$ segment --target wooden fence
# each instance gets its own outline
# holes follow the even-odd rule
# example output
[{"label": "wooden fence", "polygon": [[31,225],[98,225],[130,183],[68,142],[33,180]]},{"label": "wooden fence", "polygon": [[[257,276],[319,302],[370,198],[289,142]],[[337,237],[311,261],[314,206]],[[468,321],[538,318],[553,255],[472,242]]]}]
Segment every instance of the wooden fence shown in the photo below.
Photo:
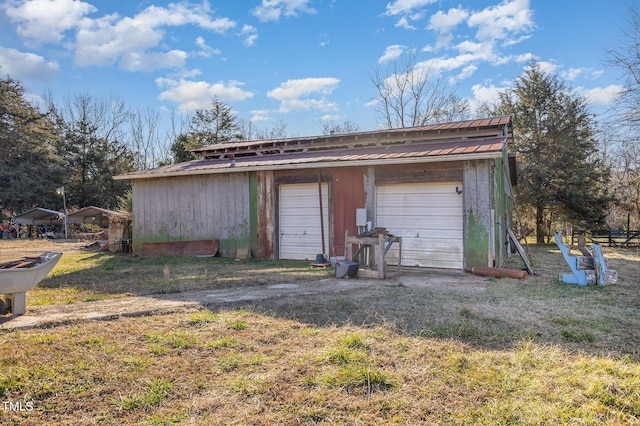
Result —
[{"label": "wooden fence", "polygon": [[593,231],[573,230],[572,235],[572,245],[577,245],[579,237],[584,236],[587,243],[597,244],[611,246],[633,247],[640,246],[640,230],[597,230]]}]

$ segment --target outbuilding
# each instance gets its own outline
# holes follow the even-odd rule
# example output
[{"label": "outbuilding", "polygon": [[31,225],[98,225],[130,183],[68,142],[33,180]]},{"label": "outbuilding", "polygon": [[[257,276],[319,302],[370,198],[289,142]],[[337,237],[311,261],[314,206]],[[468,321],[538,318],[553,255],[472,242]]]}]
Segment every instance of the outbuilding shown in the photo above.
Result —
[{"label": "outbuilding", "polygon": [[354,235],[363,230],[363,223],[387,229],[389,233],[402,237],[402,266],[459,269],[477,266],[501,266],[507,255],[507,228],[511,226],[512,199],[511,190],[515,175],[509,149],[513,142],[511,117],[503,116],[419,127],[310,137],[235,142],[208,146],[195,150],[201,159],[115,176],[133,181],[133,251],[138,253],[144,243],[188,241],[218,239],[221,256],[235,256],[239,250],[248,250],[253,257],[265,259],[314,259],[318,253],[343,255],[346,233]]}]

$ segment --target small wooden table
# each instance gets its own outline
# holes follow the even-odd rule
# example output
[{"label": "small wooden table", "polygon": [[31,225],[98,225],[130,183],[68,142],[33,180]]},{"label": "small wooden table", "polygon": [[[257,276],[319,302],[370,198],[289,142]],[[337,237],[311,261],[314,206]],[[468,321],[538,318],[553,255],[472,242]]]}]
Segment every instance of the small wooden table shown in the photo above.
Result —
[{"label": "small wooden table", "polygon": [[[398,242],[398,260],[397,271],[393,275],[399,274],[401,270],[402,242],[402,238],[384,232],[380,232],[376,235],[368,236],[349,236],[346,230],[345,237],[345,241],[346,251],[345,255],[347,260],[353,261],[365,248],[369,248],[369,255],[368,264],[372,267],[377,266],[377,278],[384,279],[392,275],[387,272],[385,257],[393,244]],[[358,245],[358,248],[354,253],[352,245]],[[361,267],[360,271],[366,273],[367,269]]]}]

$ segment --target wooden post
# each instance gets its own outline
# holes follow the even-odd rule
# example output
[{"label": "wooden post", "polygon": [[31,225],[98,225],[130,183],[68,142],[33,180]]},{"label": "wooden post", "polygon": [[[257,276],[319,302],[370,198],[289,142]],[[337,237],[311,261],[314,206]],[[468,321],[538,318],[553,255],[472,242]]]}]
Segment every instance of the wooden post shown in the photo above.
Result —
[{"label": "wooden post", "polygon": [[383,280],[385,277],[385,270],[384,249],[385,235],[381,233],[378,236],[378,242],[377,253],[378,261],[377,259],[378,265],[378,278]]},{"label": "wooden post", "polygon": [[399,273],[401,272],[401,268],[402,248],[402,237],[396,237],[398,241],[398,257],[397,272]]}]

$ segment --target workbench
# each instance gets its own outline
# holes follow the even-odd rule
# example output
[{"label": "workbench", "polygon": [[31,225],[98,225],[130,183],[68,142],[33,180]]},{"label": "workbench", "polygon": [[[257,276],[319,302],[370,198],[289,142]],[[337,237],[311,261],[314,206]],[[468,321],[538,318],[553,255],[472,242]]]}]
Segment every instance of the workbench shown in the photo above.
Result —
[{"label": "workbench", "polygon": [[[349,236],[346,230],[345,237],[345,256],[347,260],[358,262],[359,257],[365,260],[360,263],[359,275],[365,276],[370,274],[375,277],[377,271],[377,279],[383,279],[400,273],[401,269],[402,243],[402,238],[386,233],[386,231],[378,231],[372,235],[362,236]],[[398,261],[396,273],[391,274],[388,272],[385,257],[394,243],[398,243]],[[354,245],[359,246],[355,252],[353,250]]]}]

